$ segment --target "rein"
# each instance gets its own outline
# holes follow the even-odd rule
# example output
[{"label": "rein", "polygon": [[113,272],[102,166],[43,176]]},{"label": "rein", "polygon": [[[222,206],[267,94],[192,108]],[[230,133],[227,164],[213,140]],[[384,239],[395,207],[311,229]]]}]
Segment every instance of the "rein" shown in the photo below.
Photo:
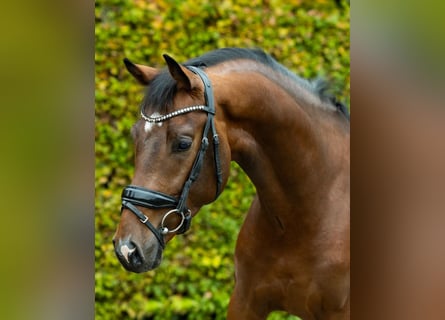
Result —
[{"label": "rein", "polygon": [[[210,130],[212,131],[213,147],[215,164],[216,184],[216,191],[215,200],[221,192],[222,178],[222,172],[219,154],[219,139],[214,122],[215,110],[213,91],[211,83],[205,72],[198,68],[191,66],[187,66],[188,69],[200,77],[204,85],[205,105],[192,106],[181,109],[159,117],[147,117],[141,107],[141,117],[146,121],[152,123],[157,123],[165,121],[177,116],[196,111],[202,111],[207,113],[207,119],[203,131],[201,145],[197,154],[189,175],[183,187],[180,197],[178,198],[159,192],[132,185],[125,187],[122,193],[122,204],[121,213],[125,207],[138,217],[141,222],[149,228],[156,237],[163,249],[165,246],[164,235],[175,232],[180,235],[185,232],[190,228],[191,222],[191,211],[187,207],[186,203],[190,189],[193,183],[198,177],[204,161],[204,157],[209,144],[208,135]],[[170,208],[171,210],[164,214],[159,228],[156,228],[149,220],[136,206],[140,206],[152,209],[161,209]],[[170,230],[164,224],[167,217],[173,213],[178,214],[182,220],[176,228]]]}]

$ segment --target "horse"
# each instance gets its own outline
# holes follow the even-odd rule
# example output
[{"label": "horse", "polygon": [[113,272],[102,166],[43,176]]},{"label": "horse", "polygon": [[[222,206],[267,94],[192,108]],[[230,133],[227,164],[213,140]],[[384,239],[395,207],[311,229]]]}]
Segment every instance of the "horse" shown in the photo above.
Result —
[{"label": "horse", "polygon": [[231,160],[237,162],[250,178],[257,191],[238,236],[235,251],[235,286],[228,306],[227,319],[266,319],[271,311],[282,310],[304,319],[350,319],[350,134],[349,115],[345,106],[334,98],[323,81],[310,81],[297,76],[260,49],[225,48],[212,51],[181,64],[168,55],[163,55],[168,68],[160,69],[134,63],[125,58],[125,66],[134,78],[148,88],[140,108],[140,117],[131,130],[135,148],[135,171],[131,184],[123,189],[121,216],[113,241],[116,255],[125,269],[139,273],[154,269],[161,264],[163,248],[174,236],[186,232],[193,217],[203,205],[213,202],[223,190],[228,180]]}]

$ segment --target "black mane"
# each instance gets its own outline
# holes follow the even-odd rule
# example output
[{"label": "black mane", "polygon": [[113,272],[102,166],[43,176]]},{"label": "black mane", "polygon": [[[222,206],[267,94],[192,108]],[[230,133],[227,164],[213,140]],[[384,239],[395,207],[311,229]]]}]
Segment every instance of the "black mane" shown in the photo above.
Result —
[{"label": "black mane", "polygon": [[[274,70],[287,76],[312,92],[324,102],[329,102],[334,106],[349,119],[349,114],[347,108],[341,103],[337,101],[335,97],[331,95],[327,89],[327,83],[321,79],[314,82],[310,82],[297,76],[279,63],[273,58],[260,49],[230,48],[222,48],[207,53],[199,57],[193,58],[184,63],[185,66],[206,67],[210,67],[227,61],[241,59],[247,59],[252,60],[267,66]],[[167,68],[164,68],[158,76],[156,76],[150,84],[142,105],[143,109],[148,108],[153,112],[165,113],[168,107],[170,107],[176,91],[176,83],[169,73]]]}]

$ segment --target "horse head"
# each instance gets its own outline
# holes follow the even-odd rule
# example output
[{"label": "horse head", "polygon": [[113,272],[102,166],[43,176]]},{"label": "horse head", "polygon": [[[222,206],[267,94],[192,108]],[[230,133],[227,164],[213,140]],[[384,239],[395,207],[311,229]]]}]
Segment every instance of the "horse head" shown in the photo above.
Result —
[{"label": "horse head", "polygon": [[227,181],[230,165],[230,150],[221,120],[215,121],[216,109],[211,83],[207,75],[199,68],[182,66],[169,56],[163,55],[168,66],[168,70],[160,70],[142,65],[134,64],[125,58],[124,62],[129,72],[142,84],[149,87],[141,108],[141,119],[135,123],[131,131],[135,153],[135,172],[130,186],[126,187],[122,194],[122,208],[121,219],[113,240],[116,254],[121,263],[127,270],[135,272],[145,272],[159,266],[165,244],[177,234],[187,231],[192,218],[202,206],[215,200]]}]

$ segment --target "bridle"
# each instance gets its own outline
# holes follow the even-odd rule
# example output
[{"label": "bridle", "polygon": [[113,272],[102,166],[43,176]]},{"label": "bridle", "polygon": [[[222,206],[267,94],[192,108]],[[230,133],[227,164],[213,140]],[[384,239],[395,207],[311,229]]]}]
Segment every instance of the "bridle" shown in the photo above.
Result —
[{"label": "bridle", "polygon": [[[165,248],[164,236],[169,233],[181,234],[185,232],[190,228],[191,220],[191,211],[187,207],[186,203],[190,189],[193,183],[198,177],[202,167],[205,154],[209,144],[208,137],[210,129],[212,132],[216,178],[216,191],[215,200],[221,192],[222,178],[222,172],[219,154],[219,140],[214,121],[215,109],[213,91],[211,83],[205,72],[195,66],[187,66],[188,69],[200,77],[204,85],[205,105],[190,106],[158,117],[147,117],[144,113],[143,107],[141,110],[141,117],[146,121],[150,123],[159,123],[170,119],[177,116],[196,111],[202,111],[207,113],[207,119],[203,131],[200,148],[196,156],[190,173],[182,189],[181,195],[177,198],[160,192],[132,185],[125,187],[122,193],[122,204],[121,213],[125,207],[136,215],[142,223],[148,227],[158,240],[162,248]],[[164,214],[159,228],[157,228],[149,221],[148,217],[139,210],[136,206],[140,206],[152,209],[172,209]],[[167,217],[174,213],[179,215],[181,220],[177,227],[170,230],[164,224]]]}]

